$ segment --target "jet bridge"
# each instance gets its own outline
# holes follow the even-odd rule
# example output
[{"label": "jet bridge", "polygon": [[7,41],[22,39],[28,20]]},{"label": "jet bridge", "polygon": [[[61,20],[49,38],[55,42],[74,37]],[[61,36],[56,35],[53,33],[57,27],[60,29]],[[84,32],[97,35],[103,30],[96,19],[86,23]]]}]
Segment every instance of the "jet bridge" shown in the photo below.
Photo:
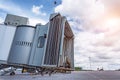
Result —
[{"label": "jet bridge", "polygon": [[[26,25],[19,25],[15,28],[13,37],[11,41],[12,42],[9,49],[9,54],[7,55],[6,64],[2,63],[1,63],[2,65],[1,66],[7,67],[21,68],[23,69],[22,72],[26,71],[29,72],[34,72],[34,74],[37,70],[37,72],[42,74],[42,72],[47,71],[51,73],[55,71],[59,71],[63,70],[65,71],[69,71],[74,69],[74,35],[66,18],[67,17],[62,16],[58,13],[53,13],[55,14],[51,14],[49,21],[46,25],[38,25],[34,26]],[[0,51],[2,49],[1,47]],[[0,59],[1,61],[1,57]]]}]

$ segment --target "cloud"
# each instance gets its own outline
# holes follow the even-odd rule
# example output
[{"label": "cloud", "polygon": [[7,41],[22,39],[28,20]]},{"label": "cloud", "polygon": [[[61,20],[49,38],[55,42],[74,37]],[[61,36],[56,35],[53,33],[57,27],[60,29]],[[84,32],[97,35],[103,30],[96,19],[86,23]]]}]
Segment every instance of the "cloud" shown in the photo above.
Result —
[{"label": "cloud", "polygon": [[1,23],[5,22],[3,21],[4,19],[0,17],[0,23]]},{"label": "cloud", "polygon": [[[71,0],[65,0],[65,1],[63,0],[61,5],[57,6],[55,9],[56,12],[60,12],[65,15],[69,16],[75,20],[76,22],[76,20],[81,22],[83,22],[79,24],[82,24],[83,28],[88,29],[92,29],[90,28],[94,26],[92,25],[96,25],[95,24],[93,21],[97,20],[99,17],[99,16],[103,15],[104,11],[104,5],[100,2],[96,2],[96,0],[76,0],[73,4],[73,1]],[[75,6],[71,6],[71,4],[73,5]],[[89,26],[90,24],[91,26],[91,27]]]},{"label": "cloud", "polygon": [[[105,69],[110,69],[110,68],[114,69],[117,67],[113,66],[109,68],[107,67],[112,63],[120,64],[120,47],[119,49],[120,42],[120,20],[120,1],[118,0],[76,0],[74,3],[73,0],[62,0],[62,3],[55,8],[55,12],[59,12],[64,15],[67,16],[73,31],[74,31],[75,35],[75,60],[76,66],[82,66],[85,68],[89,68],[84,66],[86,66],[89,64],[89,60],[88,57],[90,57],[92,58],[91,62],[93,63],[93,69],[95,69],[100,66],[101,68],[103,64],[104,68],[105,66]],[[115,62],[118,61],[118,63]]]},{"label": "cloud", "polygon": [[[1,0],[0,1],[0,9],[9,13],[13,14],[17,14],[26,16],[24,12],[24,9],[21,9],[21,7],[17,5],[10,1],[6,0],[7,1]],[[9,8],[8,6],[9,4]]]},{"label": "cloud", "polygon": [[43,19],[34,18],[30,18],[29,21],[29,25],[33,25],[34,26],[39,23],[43,25],[46,24],[46,21],[42,20]]},{"label": "cloud", "polygon": [[[29,18],[29,23],[30,25],[33,25],[33,26],[36,25],[37,23],[45,24],[46,23],[46,20],[40,18],[42,16],[40,15],[39,18],[32,14],[31,11],[28,10],[26,10],[20,6],[21,6],[17,5],[13,2],[11,0],[7,0],[5,1],[5,0],[0,0],[0,10],[5,11],[6,13],[4,13],[4,16],[3,16],[3,14],[0,14],[1,15],[0,22],[3,22],[4,18],[3,17],[5,17],[6,13],[14,14],[14,15],[19,15],[20,16],[28,17]],[[8,5],[10,5],[9,8]],[[41,8],[42,8],[42,5]],[[2,12],[1,12],[2,13]],[[44,15],[44,14],[43,15]]]},{"label": "cloud", "polygon": [[32,12],[38,15],[46,16],[46,13],[44,13],[40,10],[43,8],[43,5],[37,6],[33,5],[32,10]]}]

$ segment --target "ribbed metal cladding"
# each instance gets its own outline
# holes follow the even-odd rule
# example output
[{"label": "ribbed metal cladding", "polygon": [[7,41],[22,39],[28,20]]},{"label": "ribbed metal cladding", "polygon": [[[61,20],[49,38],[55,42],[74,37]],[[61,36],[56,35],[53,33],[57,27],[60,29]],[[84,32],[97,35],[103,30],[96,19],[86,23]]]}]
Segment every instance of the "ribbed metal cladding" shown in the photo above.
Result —
[{"label": "ribbed metal cladding", "polygon": [[62,17],[59,15],[57,15],[57,16],[50,20],[50,24],[48,37],[46,51],[44,60],[44,64],[47,65],[56,65],[57,67],[58,63],[60,50],[61,39],[62,35],[62,29],[63,27],[61,23],[62,23]]}]

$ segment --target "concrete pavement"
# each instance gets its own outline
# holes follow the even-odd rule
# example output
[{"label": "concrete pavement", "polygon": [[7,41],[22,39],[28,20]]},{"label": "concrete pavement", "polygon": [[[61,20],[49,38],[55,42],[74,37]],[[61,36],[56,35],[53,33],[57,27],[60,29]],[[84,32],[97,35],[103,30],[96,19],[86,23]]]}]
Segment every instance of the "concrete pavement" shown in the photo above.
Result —
[{"label": "concrete pavement", "polygon": [[120,72],[118,71],[80,71],[78,72],[73,72],[70,74],[60,74],[62,73],[55,74],[51,75],[53,76],[43,75],[45,76],[37,75],[23,74],[17,74],[13,76],[6,75],[4,76],[0,76],[0,80],[120,80]]}]

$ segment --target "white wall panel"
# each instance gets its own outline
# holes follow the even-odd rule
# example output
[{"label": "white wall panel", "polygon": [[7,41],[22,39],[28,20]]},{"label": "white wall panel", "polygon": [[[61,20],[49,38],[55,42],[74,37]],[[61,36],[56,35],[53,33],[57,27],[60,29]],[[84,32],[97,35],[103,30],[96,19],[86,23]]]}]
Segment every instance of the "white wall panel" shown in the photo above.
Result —
[{"label": "white wall panel", "polygon": [[3,61],[7,61],[9,54],[12,43],[16,29],[16,27],[12,26],[0,25],[0,60]]}]

